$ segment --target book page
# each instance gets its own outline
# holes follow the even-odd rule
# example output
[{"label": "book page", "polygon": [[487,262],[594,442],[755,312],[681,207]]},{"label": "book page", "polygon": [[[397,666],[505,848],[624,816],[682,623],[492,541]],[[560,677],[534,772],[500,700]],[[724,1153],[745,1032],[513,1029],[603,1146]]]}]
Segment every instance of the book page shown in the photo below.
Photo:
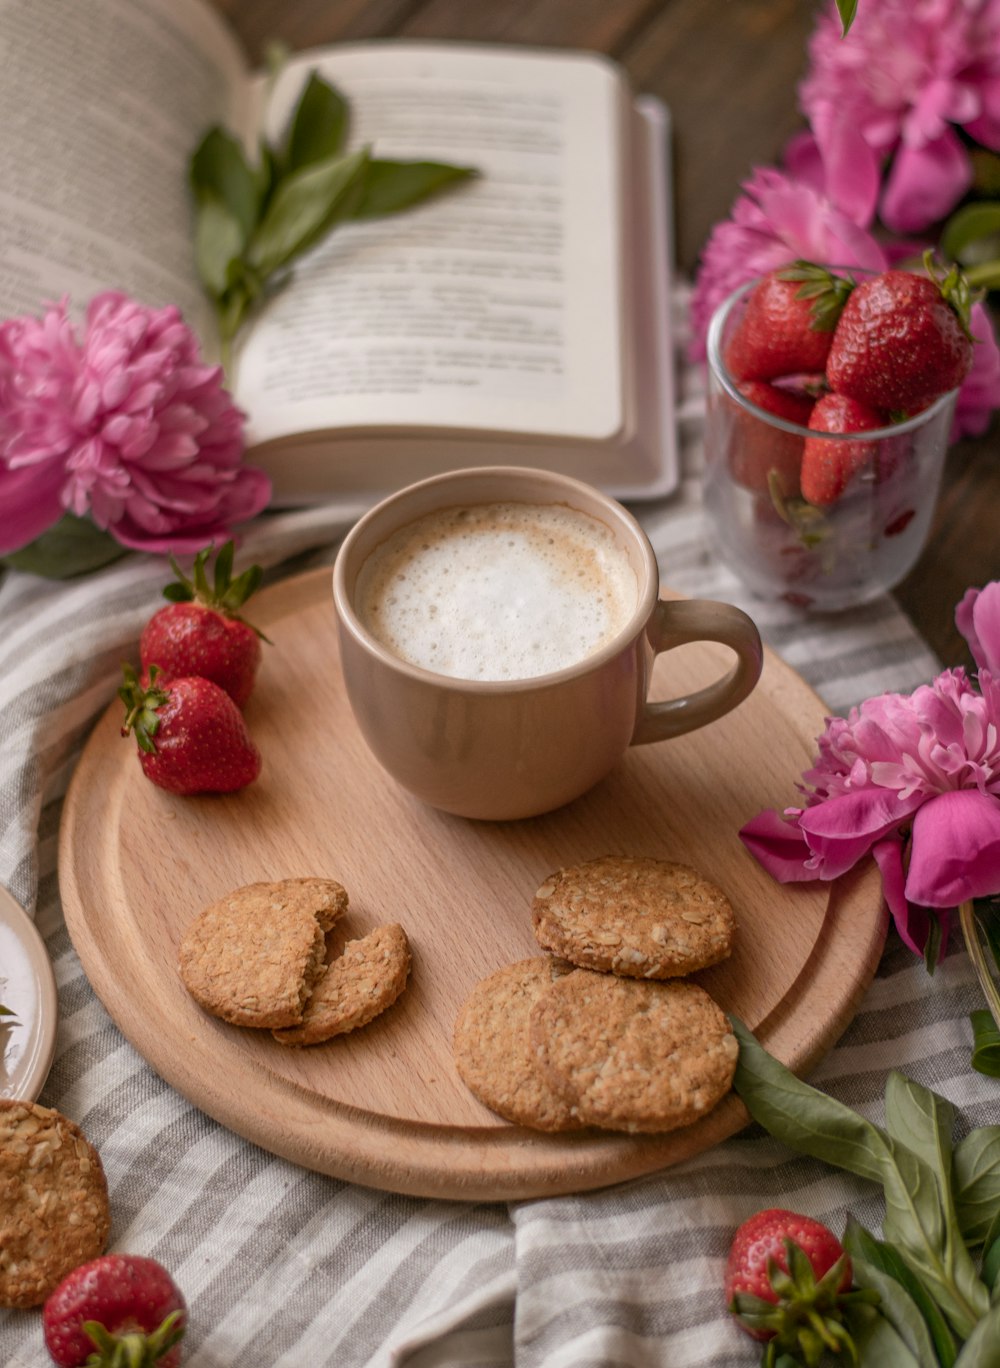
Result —
[{"label": "book page", "polygon": [[105,288],[121,289],[150,305],[177,304],[208,345],[214,349],[214,322],[196,281],[193,258],[193,229],[186,168],[193,147],[209,125],[238,118],[242,64],[239,48],[214,12],[189,0],[0,0],[0,122],[4,139],[4,173],[0,186],[0,316],[40,312],[45,302],[69,294],[73,314],[81,314],[90,296]]},{"label": "book page", "polygon": [[614,67],[596,56],[468,45],[395,42],[361,44],[303,54],[283,73],[268,104],[268,136],[280,133],[309,69],[315,67],[350,100],[352,113],[351,148],[371,143],[375,157],[445,160],[478,167],[483,175],[429,203],[379,220],[340,226],[298,266],[290,284],[267,304],[239,355],[236,394],[250,415],[252,440],[262,441],[290,433],[357,426],[448,427],[605,439],[619,431],[623,420],[621,190],[623,87]]}]

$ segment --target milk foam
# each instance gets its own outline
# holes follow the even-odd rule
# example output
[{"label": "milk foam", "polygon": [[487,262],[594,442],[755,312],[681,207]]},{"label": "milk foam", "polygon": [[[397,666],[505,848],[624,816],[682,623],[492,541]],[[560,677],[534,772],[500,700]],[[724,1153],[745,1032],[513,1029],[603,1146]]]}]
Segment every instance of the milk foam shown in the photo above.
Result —
[{"label": "milk foam", "polygon": [[607,525],[567,506],[497,503],[441,510],[400,529],[372,553],[360,571],[355,598],[357,615],[369,633],[400,659],[455,679],[495,680],[528,679],[562,669],[587,658],[616,636],[632,617],[638,601],[637,575]]}]

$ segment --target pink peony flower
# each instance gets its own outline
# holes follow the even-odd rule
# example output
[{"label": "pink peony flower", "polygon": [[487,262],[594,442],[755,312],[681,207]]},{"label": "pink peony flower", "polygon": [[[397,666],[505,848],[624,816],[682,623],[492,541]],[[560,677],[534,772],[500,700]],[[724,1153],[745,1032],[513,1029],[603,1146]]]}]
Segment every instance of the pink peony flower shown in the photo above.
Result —
[{"label": "pink peony flower", "polygon": [[42,319],[19,318],[0,325],[0,493],[6,505],[0,552],[14,551],[30,542],[68,510],[81,517],[87,515],[124,545],[149,552],[192,551],[231,535],[231,526],[260,513],[270,498],[270,482],[263,472],[242,464],[244,419],[223,387],[221,368],[202,364],[196,339],[175,307],[148,309],[116,291],[95,296],[87,311],[82,344],[77,343],[64,303],[49,307]]},{"label": "pink peony flower", "polygon": [[690,308],[692,335],[690,350],[692,359],[704,359],[707,327],[714,311],[737,287],[767,272],[801,258],[821,263],[881,270],[887,265],[884,251],[874,238],[814,187],[773,168],[757,168],[733,206],[731,217],[714,227],[703,252]]},{"label": "pink peony flower", "polygon": [[895,232],[916,232],[944,217],[972,184],[971,160],[955,129],[960,128],[984,146],[1000,151],[1000,0],[885,0],[861,5],[847,38],[841,36],[840,18],[832,0],[810,39],[811,68],[800,88],[800,103],[812,127],[827,176],[827,191],[836,204],[858,205],[860,183],[870,186],[872,174],[891,158],[879,206],[881,220]]},{"label": "pink peony flower", "polygon": [[972,369],[964,381],[959,392],[951,437],[952,442],[964,436],[980,436],[987,430],[994,411],[1000,407],[1000,352],[990,316],[982,303],[978,301],[972,308],[970,330],[975,341]]},{"label": "pink peony flower", "polygon": [[1000,676],[995,677],[988,666],[1000,661],[1000,582],[966,595],[955,616],[980,665],[978,693],[962,669],[944,671],[932,684],[918,688],[912,695],[886,694],[867,700],[845,718],[831,718],[819,740],[816,764],[801,777],[805,806],[761,813],[739,832],[750,853],[780,882],[836,879],[871,852],[881,871],[885,898],[904,943],[922,954],[932,929],[930,909],[936,909],[942,926],[942,951],[947,938],[947,911],[961,902],[1000,891]]}]

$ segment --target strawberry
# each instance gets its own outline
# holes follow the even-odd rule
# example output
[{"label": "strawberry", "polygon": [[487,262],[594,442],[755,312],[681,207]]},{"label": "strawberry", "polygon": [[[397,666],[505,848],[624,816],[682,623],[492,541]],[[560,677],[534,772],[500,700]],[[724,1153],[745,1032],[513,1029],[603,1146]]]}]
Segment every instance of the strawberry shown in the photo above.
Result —
[{"label": "strawberry", "polygon": [[179,1343],[186,1326],[186,1301],[169,1274],[157,1261],[137,1255],[108,1254],[77,1267],[58,1285],[45,1302],[42,1315],[45,1342],[53,1361],[63,1368],[75,1368],[86,1363],[98,1368],[122,1365],[139,1368],[155,1364],[160,1368],[176,1368],[181,1356]]},{"label": "strawberry", "polygon": [[[728,444],[730,469],[734,480],[751,491],[767,493],[775,480],[784,499],[798,495],[803,445],[803,437],[771,425],[748,410],[733,404],[733,425]],[[766,381],[750,380],[737,384],[738,392],[751,404],[785,421],[806,427],[814,402],[809,396],[772,385]]]},{"label": "strawberry", "polygon": [[725,1276],[725,1293],[729,1309],[740,1325],[752,1338],[767,1342],[763,1363],[770,1368],[782,1353],[799,1356],[809,1368],[814,1368],[828,1350],[836,1353],[845,1348],[855,1363],[858,1357],[842,1318],[844,1308],[854,1302],[872,1302],[873,1294],[864,1291],[850,1292],[852,1269],[850,1259],[831,1230],[811,1218],[781,1209],[767,1209],[750,1218],[737,1229],[728,1257]]},{"label": "strawberry", "polygon": [[973,342],[969,331],[970,287],[956,266],[943,279],[935,275],[929,256],[925,258],[927,276],[903,270],[890,270],[859,282],[844,306],[833,337],[827,364],[828,381],[833,390],[894,414],[916,414],[938,397],[961,384],[972,366]]},{"label": "strawberry", "polygon": [[796,262],[792,267],[772,272],[762,278],[749,292],[743,313],[724,349],[724,363],[734,380],[768,380],[790,375],[824,371],[836,322],[853,282],[806,262]]},{"label": "strawberry", "polygon": [[215,561],[213,584],[209,584],[205,566],[212,548],[204,549],[195,557],[191,580],[185,576],[171,556],[171,564],[177,579],[162,590],[170,605],[158,611],[147,624],[140,639],[140,656],[144,672],[154,663],[161,671],[161,684],[178,677],[199,676],[213,681],[226,691],[238,706],[243,707],[250,696],[261,658],[261,633],[239,615],[239,610],[260,584],[263,571],[256,564],[232,579],[234,542],[229,541],[220,549]]},{"label": "strawberry", "polygon": [[[801,472],[801,491],[804,498],[813,505],[822,506],[832,505],[842,496],[850,480],[860,469],[875,462],[878,451],[878,441],[832,441],[821,438],[806,438],[804,445]],[[854,433],[885,427],[888,423],[887,417],[864,403],[833,392],[817,400],[807,426],[817,433]]]},{"label": "strawberry", "polygon": [[178,678],[160,686],[158,666],[150,666],[148,684],[140,681],[131,665],[123,666],[124,685],[118,691],[127,711],[121,734],[135,733],[141,767],[150,781],[171,792],[188,795],[209,792],[233,792],[256,780],[261,768],[261,756],[250,737],[241,712],[228,694],[212,681],[198,677]]}]

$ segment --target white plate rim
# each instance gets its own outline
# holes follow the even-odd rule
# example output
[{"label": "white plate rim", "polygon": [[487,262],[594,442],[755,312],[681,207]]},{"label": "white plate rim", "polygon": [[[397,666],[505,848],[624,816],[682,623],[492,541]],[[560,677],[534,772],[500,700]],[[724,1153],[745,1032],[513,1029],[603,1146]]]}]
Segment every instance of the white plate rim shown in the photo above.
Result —
[{"label": "white plate rim", "polygon": [[33,1102],[41,1091],[50,1070],[55,1048],[58,1002],[54,974],[44,942],[35,924],[7,888],[0,884],[0,920],[12,927],[26,954],[33,972],[36,1001],[36,1013],[25,1052],[12,1077],[13,1091],[10,1096],[18,1100]]}]

